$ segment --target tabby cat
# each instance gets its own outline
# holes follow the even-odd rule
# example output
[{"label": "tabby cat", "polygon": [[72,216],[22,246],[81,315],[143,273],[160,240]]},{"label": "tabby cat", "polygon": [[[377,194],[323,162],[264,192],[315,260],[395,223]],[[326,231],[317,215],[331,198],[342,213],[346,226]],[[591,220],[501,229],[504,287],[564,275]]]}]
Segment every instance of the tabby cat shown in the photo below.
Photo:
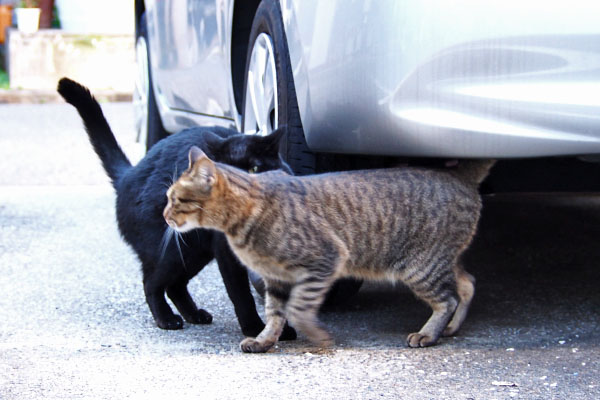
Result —
[{"label": "tabby cat", "polygon": [[300,177],[270,172],[255,175],[212,161],[199,148],[190,149],[188,170],[167,190],[168,203],[163,215],[170,226],[181,232],[198,227],[208,227],[224,232],[233,251],[246,266],[260,274],[266,281],[266,328],[255,338],[247,338],[240,343],[243,352],[266,352],[278,339],[287,320],[318,346],[331,345],[330,335],[318,324],[317,313],[327,291],[336,279],[343,277],[402,282],[433,309],[433,314],[419,332],[408,334],[407,343],[409,347],[423,347],[435,344],[441,335],[453,335],[464,320],[474,293],[474,278],[462,268],[459,257],[470,243],[475,233],[481,208],[481,200],[477,189],[494,161],[464,161],[454,169],[438,170],[410,167],[342,172]]},{"label": "tabby cat", "polygon": [[[215,159],[247,170],[260,171],[282,168],[289,172],[289,168],[278,156],[278,144],[283,128],[268,136],[243,135],[233,130],[217,127],[188,129],[168,137],[155,144],[144,158],[133,167],[118,144],[97,102],[86,88],[71,80],[64,78],[59,81],[58,90],[65,100],[76,108],[82,119],[91,142],[113,184],[117,194],[116,211],[120,232],[127,243],[134,249],[142,263],[143,285],[147,303],[158,326],[164,329],[182,329],[184,320],[178,315],[174,314],[165,299],[165,292],[187,322],[197,324],[211,323],[213,317],[204,310],[197,307],[187,289],[188,282],[215,257],[227,291],[233,304],[243,333],[248,336],[255,336],[265,327],[258,314],[249,286],[247,271],[232,253],[223,234],[212,230],[198,230],[179,236],[167,226],[161,214],[168,201],[165,197],[167,188],[187,166],[188,150],[192,145],[199,146]],[[293,329],[286,327],[283,338],[294,339],[296,335]]]}]

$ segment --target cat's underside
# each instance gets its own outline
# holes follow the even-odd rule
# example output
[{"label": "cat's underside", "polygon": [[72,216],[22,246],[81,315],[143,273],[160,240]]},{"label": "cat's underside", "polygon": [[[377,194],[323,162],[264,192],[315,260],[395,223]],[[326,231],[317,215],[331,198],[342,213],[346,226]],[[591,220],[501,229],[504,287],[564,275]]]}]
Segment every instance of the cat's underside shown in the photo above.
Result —
[{"label": "cat's underside", "polygon": [[318,323],[317,313],[327,291],[336,279],[344,277],[402,282],[433,309],[433,314],[421,330],[408,336],[407,343],[410,347],[423,347],[435,344],[441,335],[452,335],[457,331],[466,316],[474,291],[474,278],[463,269],[459,257],[471,242],[480,215],[481,201],[477,188],[489,171],[493,161],[462,161],[455,170],[439,170],[420,168],[398,168],[345,172],[299,177],[270,173],[251,175],[211,160],[199,149],[191,149],[189,169],[168,190],[169,202],[163,214],[169,225],[182,232],[199,226],[217,229],[225,233],[232,249],[244,264],[264,277],[267,287],[266,308],[267,326],[256,339],[248,338],[241,343],[242,351],[263,353],[273,346],[280,336],[286,319],[319,346],[331,343],[329,335]]},{"label": "cat's underside", "polygon": [[[88,89],[64,77],[59,83],[58,90],[65,100],[76,108],[82,119],[91,142],[113,184],[117,194],[116,211],[119,229],[124,239],[135,251],[142,263],[143,283],[147,303],[158,326],[164,329],[181,329],[184,323],[180,316],[173,313],[165,298],[165,292],[186,321],[195,324],[203,324],[212,322],[212,316],[206,311],[197,307],[187,289],[188,282],[215,257],[227,291],[234,307],[243,335],[256,336],[265,326],[258,315],[250,289],[246,270],[231,251],[223,234],[212,230],[199,229],[183,234],[176,233],[168,227],[162,216],[162,212],[167,203],[166,191],[169,186],[187,167],[187,152],[191,146],[198,146],[217,160],[237,167],[256,172],[282,168],[289,171],[278,155],[278,142],[283,130],[277,131],[268,136],[243,135],[233,130],[217,127],[187,129],[164,139],[152,147],[146,156],[133,167],[118,144],[98,104]],[[284,339],[295,339],[295,331],[287,326]]]}]

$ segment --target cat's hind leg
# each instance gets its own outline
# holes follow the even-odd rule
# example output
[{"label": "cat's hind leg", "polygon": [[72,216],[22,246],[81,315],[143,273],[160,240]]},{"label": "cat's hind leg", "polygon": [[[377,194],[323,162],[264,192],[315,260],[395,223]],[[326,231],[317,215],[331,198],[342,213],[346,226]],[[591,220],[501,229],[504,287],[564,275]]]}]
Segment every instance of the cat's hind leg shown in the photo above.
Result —
[{"label": "cat's hind leg", "polygon": [[240,347],[243,352],[250,353],[262,353],[268,351],[278,340],[284,328],[286,320],[285,317],[285,305],[289,298],[291,286],[284,283],[265,279],[266,289],[265,304],[266,318],[267,322],[265,327],[261,333],[255,338],[246,338],[240,343]]},{"label": "cat's hind leg", "polygon": [[456,278],[458,296],[460,300],[456,310],[450,322],[443,332],[442,336],[453,336],[458,330],[466,317],[469,307],[475,292],[475,278],[470,274],[464,270],[463,265],[459,263],[455,266],[454,271]]},{"label": "cat's hind leg", "polygon": [[193,324],[210,324],[213,320],[212,315],[203,309],[197,307],[188,290],[187,287],[189,280],[185,278],[181,278],[166,289],[167,294],[182,315],[186,322]]},{"label": "cat's hind leg", "polygon": [[157,326],[162,329],[174,330],[183,328],[183,320],[180,316],[175,315],[166,301],[165,296],[166,285],[164,277],[153,268],[151,268],[147,265],[143,264],[144,278],[143,282],[146,301],[150,309]]},{"label": "cat's hind leg", "polygon": [[427,270],[422,269],[417,272],[412,274],[412,279],[407,279],[404,282],[417,296],[430,305],[433,311],[431,316],[419,332],[408,334],[407,341],[408,346],[413,348],[430,346],[435,344],[438,340],[451,317],[453,316],[459,302],[456,279],[454,272],[452,268],[448,268],[449,264],[441,261]]},{"label": "cat's hind leg", "polygon": [[[211,314],[197,306],[190,294],[187,287],[190,280],[200,272],[213,258],[213,253],[198,240],[201,243],[190,242],[195,250],[194,252],[186,250],[181,257],[185,257],[186,262],[178,260],[171,260],[158,267],[168,275],[169,282],[166,289],[166,293],[182,316],[186,322],[193,324],[210,324],[213,318]],[[188,242],[193,239],[188,237]]]}]

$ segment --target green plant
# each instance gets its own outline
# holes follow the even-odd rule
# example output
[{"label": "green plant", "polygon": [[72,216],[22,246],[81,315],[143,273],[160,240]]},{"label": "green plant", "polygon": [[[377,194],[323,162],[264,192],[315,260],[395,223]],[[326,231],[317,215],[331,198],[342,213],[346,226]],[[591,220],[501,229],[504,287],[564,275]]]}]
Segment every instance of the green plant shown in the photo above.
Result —
[{"label": "green plant", "polygon": [[39,0],[20,0],[18,3],[18,8],[38,8],[39,6]]},{"label": "green plant", "polygon": [[9,89],[9,83],[8,74],[2,69],[0,69],[0,89]]}]

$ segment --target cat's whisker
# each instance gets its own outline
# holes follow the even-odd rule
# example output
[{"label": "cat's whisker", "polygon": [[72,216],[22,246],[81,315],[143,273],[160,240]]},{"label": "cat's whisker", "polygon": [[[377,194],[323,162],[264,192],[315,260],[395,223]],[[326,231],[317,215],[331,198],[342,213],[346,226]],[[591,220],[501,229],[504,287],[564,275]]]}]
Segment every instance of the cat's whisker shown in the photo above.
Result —
[{"label": "cat's whisker", "polygon": [[172,174],[171,184],[172,184],[176,181],[178,176],[177,171],[177,165],[175,165],[175,169],[173,175]]},{"label": "cat's whisker", "polygon": [[178,250],[182,264],[185,270],[186,269],[188,268],[186,267],[183,255],[179,241],[180,238],[183,242],[183,240],[180,233],[174,230],[172,231],[176,234],[174,235],[176,246]]},{"label": "cat's whisker", "polygon": [[165,254],[169,243],[175,231],[169,226],[168,225],[163,235],[161,242],[161,250],[159,259],[159,263],[163,258]]},{"label": "cat's whisker", "polygon": [[179,238],[183,243],[187,248],[188,246],[188,245],[183,238],[183,234],[179,232],[176,232],[179,237]]}]

